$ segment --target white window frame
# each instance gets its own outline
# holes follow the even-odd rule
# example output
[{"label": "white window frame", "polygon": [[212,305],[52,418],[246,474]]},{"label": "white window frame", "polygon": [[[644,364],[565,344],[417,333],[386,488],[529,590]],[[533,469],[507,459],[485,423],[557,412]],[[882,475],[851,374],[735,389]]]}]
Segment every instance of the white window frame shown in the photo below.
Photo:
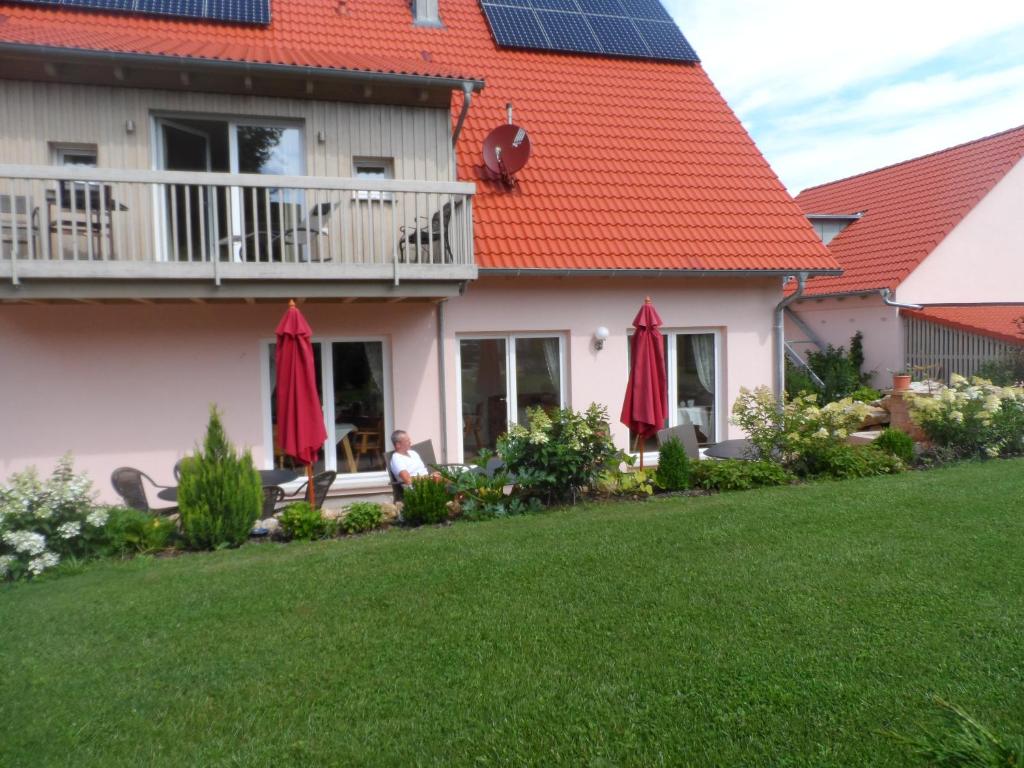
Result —
[{"label": "white window frame", "polygon": [[[392,180],[395,178],[395,163],[393,157],[380,157],[358,156],[353,158],[352,165],[353,178]],[[387,191],[355,190],[353,194],[353,199],[359,201],[375,200],[385,202],[394,202],[394,193]],[[371,175],[365,175],[365,171],[370,168],[381,168],[385,171],[383,176]]]},{"label": "white window frame", "polygon": [[[98,167],[98,148],[96,144],[61,142],[53,142],[50,144],[54,164],[60,166]],[[90,155],[92,159],[92,163],[68,163],[66,158],[70,155]]]},{"label": "white window frame", "polygon": [[[723,360],[723,330],[719,328],[682,327],[678,328],[661,328],[661,333],[667,337],[666,374],[667,379],[666,404],[669,428],[678,426],[678,349],[677,336],[714,334],[715,367],[714,418],[715,441],[720,443],[724,438],[726,422],[724,418],[726,409],[722,406],[726,401],[725,396]],[[644,451],[644,462],[658,462],[659,451]],[[639,458],[639,452],[635,452],[631,439],[629,438],[628,453]],[[627,377],[629,370],[629,363],[627,358]],[[633,332],[628,334],[631,341]]]},{"label": "white window frame", "polygon": [[[384,428],[381,437],[382,453],[386,452],[386,440],[393,427],[393,382],[389,339],[384,336],[313,336],[311,344],[329,345],[340,343],[378,342],[382,344],[382,354],[384,414]],[[321,389],[325,395],[330,393],[330,397],[323,397],[322,408],[327,437],[323,446],[325,470],[338,471],[335,432],[334,376],[333,365],[329,347],[321,346]],[[263,427],[264,469],[274,469],[273,427],[271,414],[270,349],[276,342],[276,338],[267,338],[260,341],[261,402]],[[339,490],[375,486],[389,482],[387,469],[377,471],[350,473],[338,473],[331,490]],[[287,492],[291,492],[305,481],[301,478],[292,484],[284,486]]]},{"label": "white window frame", "polygon": [[515,342],[519,339],[542,338],[557,338],[559,345],[559,408],[569,408],[568,351],[567,333],[559,331],[543,332],[501,333],[469,333],[456,335],[456,394],[458,410],[457,432],[458,436],[458,454],[460,461],[465,461],[463,421],[462,364],[462,353],[461,342],[468,341],[503,339],[506,344],[506,416],[508,425],[518,424],[517,386],[515,372],[516,359]]}]

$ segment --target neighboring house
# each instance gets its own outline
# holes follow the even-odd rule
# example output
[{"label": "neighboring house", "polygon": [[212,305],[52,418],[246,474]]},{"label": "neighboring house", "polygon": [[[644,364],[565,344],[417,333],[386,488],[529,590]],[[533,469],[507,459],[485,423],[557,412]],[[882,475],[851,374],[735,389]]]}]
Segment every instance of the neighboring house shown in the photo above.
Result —
[{"label": "neighboring house", "polygon": [[786,342],[800,356],[828,344],[845,346],[858,329],[864,333],[865,368],[875,372],[874,384],[887,387],[891,382],[890,371],[912,368],[916,378],[973,375],[981,364],[1024,345],[1024,331],[1014,321],[1024,315],[1024,126],[868,173],[805,190],[796,199],[844,271],[841,276],[810,278],[803,296],[787,309]]},{"label": "neighboring house", "polygon": [[[222,407],[230,437],[252,447],[259,467],[273,467],[273,330],[292,297],[312,324],[329,438],[321,466],[339,470],[336,493],[386,487],[381,457],[390,430],[400,426],[450,460],[470,459],[533,406],[607,404],[617,444],[631,444],[617,418],[626,382],[631,321],[648,294],[664,319],[668,342],[670,423],[693,422],[705,443],[737,435],[728,411],[740,387],[772,383],[773,322],[786,274],[837,274],[836,265],[707,76],[658,2],[634,2],[588,20],[508,4],[490,9],[501,46],[476,0],[340,0],[238,0],[218,5],[252,24],[103,12],[54,3],[0,4],[0,221],[4,226],[0,268],[0,476],[34,463],[45,469],[69,449],[109,499],[109,472],[119,465],[138,466],[162,482],[202,433],[210,402]],[[483,168],[482,145],[489,131],[507,120],[508,105],[533,142],[533,156],[511,188]],[[534,48],[569,46],[580,54],[519,48],[516,39]],[[636,9],[656,19],[622,19]]]}]

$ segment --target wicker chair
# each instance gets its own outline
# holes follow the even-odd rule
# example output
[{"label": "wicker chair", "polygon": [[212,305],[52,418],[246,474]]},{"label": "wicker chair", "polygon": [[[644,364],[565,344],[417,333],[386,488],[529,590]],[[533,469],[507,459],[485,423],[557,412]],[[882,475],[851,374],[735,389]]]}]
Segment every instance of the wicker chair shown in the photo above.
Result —
[{"label": "wicker chair", "polygon": [[[324,471],[314,476],[312,481],[315,497],[315,509],[321,509],[325,499],[332,486],[337,474],[335,471]],[[295,494],[301,498],[308,497],[308,481],[306,481]]]},{"label": "wicker chair", "polygon": [[268,518],[273,516],[276,510],[278,504],[282,502],[285,496],[284,490],[278,486],[263,486],[264,500],[263,506],[261,514],[263,518]]},{"label": "wicker chair", "polygon": [[160,489],[170,488],[158,484],[142,471],[131,467],[121,467],[114,470],[111,476],[111,481],[114,489],[122,498],[126,506],[144,512],[153,512],[163,514],[171,514],[177,511],[177,506],[158,508],[153,508],[149,503],[145,488],[144,480],[154,487]]}]

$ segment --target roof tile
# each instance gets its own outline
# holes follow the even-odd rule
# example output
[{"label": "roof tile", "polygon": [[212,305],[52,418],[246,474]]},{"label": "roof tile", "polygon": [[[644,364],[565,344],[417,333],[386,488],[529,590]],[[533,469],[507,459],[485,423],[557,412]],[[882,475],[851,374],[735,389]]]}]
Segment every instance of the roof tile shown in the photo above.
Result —
[{"label": "roof tile", "polygon": [[1024,346],[1024,304],[998,304],[996,305],[931,305],[919,310],[900,309],[902,314],[920,318],[939,324]]}]

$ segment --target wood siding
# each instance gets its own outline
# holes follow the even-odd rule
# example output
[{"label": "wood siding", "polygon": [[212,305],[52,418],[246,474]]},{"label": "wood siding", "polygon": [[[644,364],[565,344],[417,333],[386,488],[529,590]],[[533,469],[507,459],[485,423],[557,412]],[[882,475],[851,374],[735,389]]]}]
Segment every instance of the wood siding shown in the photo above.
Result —
[{"label": "wood siding", "polygon": [[912,317],[904,317],[906,366],[916,379],[931,378],[948,381],[953,372],[968,377],[975,376],[983,363],[1005,357],[1019,347],[994,339]]},{"label": "wood siding", "polygon": [[[152,115],[162,113],[190,113],[220,117],[257,117],[294,120],[303,123],[307,175],[351,177],[354,157],[393,157],[395,178],[419,180],[454,180],[450,116],[446,109],[355,104],[298,99],[288,99],[0,80],[0,163],[45,165],[52,162],[51,143],[96,144],[99,168],[128,169],[153,169]],[[130,119],[136,127],[132,134],[125,127]],[[323,144],[317,137],[323,132]]]}]

